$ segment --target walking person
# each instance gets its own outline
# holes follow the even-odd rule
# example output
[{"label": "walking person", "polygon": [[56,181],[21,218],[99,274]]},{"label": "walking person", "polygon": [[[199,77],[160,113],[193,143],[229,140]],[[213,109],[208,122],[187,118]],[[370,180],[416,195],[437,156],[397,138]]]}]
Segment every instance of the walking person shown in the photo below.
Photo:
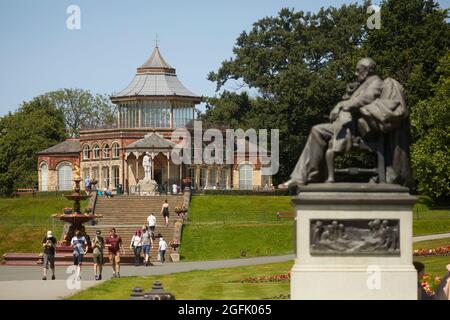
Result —
[{"label": "walking person", "polygon": [[150,213],[150,214],[147,219],[148,223],[149,230],[152,236],[154,236],[155,229],[156,225],[156,218],[153,213]]},{"label": "walking person", "polygon": [[141,229],[137,229],[134,234],[131,240],[130,247],[130,249],[133,249],[134,255],[134,262],[135,266],[139,266],[140,264],[140,256],[142,249],[142,236]]},{"label": "walking person", "polygon": [[103,253],[105,245],[103,237],[101,237],[101,231],[97,230],[94,238],[92,242],[93,252],[93,258],[94,268],[95,280],[102,280],[102,269],[104,261],[103,258]]},{"label": "walking person", "polygon": [[161,214],[163,215],[165,222],[167,228],[169,224],[169,206],[168,201],[166,198],[165,201],[162,206],[161,210]]},{"label": "walking person", "polygon": [[85,180],[85,191],[87,195],[89,195],[91,191],[91,180],[89,176],[87,176]]},{"label": "walking person", "polygon": [[57,242],[56,238],[52,235],[52,231],[47,231],[47,235],[43,238],[42,242],[43,248],[43,276],[42,280],[47,280],[47,273],[49,266],[52,271],[52,280],[55,280],[55,252],[56,254],[55,247],[57,243]]},{"label": "walking person", "polygon": [[83,261],[84,256],[88,249],[86,238],[83,236],[79,230],[76,230],[74,237],[72,237],[71,241],[71,245],[73,249],[73,263],[77,268],[77,279],[81,281],[81,269]]},{"label": "walking person", "polygon": [[124,248],[123,246],[121,237],[116,234],[116,230],[117,229],[113,228],[110,230],[110,234],[107,238],[105,242],[105,247],[109,248],[108,249],[110,262],[111,262],[113,271],[113,278],[117,277],[118,279],[120,276],[120,251],[122,251],[122,254],[125,254]]},{"label": "walking person", "polygon": [[152,235],[148,227],[144,225],[142,228],[142,237],[141,235],[142,243],[142,248],[144,255],[144,262],[145,266],[151,265],[150,260],[150,251],[153,246],[153,242]]},{"label": "walking person", "polygon": [[159,243],[159,247],[160,261],[163,263],[165,263],[165,253],[167,249],[167,244],[163,237],[160,237]]}]

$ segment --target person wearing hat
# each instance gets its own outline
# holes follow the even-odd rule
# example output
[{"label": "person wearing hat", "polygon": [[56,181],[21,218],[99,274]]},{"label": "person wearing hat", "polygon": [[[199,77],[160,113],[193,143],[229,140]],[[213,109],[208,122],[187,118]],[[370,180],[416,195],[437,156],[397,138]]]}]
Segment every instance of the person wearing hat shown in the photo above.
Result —
[{"label": "person wearing hat", "polygon": [[94,272],[95,276],[95,280],[102,280],[102,276],[103,256],[103,252],[105,245],[103,237],[101,237],[101,231],[97,230],[94,238],[92,242],[93,254]]},{"label": "person wearing hat", "polygon": [[43,250],[43,276],[42,280],[47,280],[47,271],[49,267],[51,268],[52,272],[52,280],[55,280],[55,247],[57,243],[57,239],[53,236],[52,231],[47,231],[47,235],[43,238],[42,242]]}]

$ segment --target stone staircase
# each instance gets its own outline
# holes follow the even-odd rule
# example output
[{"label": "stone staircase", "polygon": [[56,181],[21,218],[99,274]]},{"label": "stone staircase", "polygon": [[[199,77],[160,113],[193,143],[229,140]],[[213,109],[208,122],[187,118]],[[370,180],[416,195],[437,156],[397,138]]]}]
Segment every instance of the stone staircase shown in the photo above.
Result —
[{"label": "stone staircase", "polygon": [[[98,198],[95,210],[95,213],[104,216],[98,220],[98,224],[91,226],[86,223],[86,233],[93,239],[96,230],[101,230],[103,238],[106,238],[109,234],[110,229],[114,227],[117,233],[122,239],[126,256],[133,256],[133,251],[130,247],[131,239],[137,228],[141,229],[143,225],[147,225],[147,218],[152,211],[157,220],[155,231],[155,236],[161,234],[168,244],[174,238],[174,221],[179,217],[174,211],[174,207],[183,205],[183,196],[152,196],[148,197],[130,196],[118,196],[111,198]],[[165,225],[163,216],[161,214],[161,207],[165,199],[167,199],[170,207],[169,227]],[[152,261],[156,261],[157,257],[158,243],[158,238],[156,238],[152,249],[150,253]]]},{"label": "stone staircase", "polygon": [[[168,244],[174,237],[174,221],[181,220],[174,211],[174,207],[183,205],[184,195],[170,196],[149,196],[145,197],[133,196],[118,196],[111,198],[106,198],[98,197],[94,213],[104,216],[96,221],[96,225],[85,224],[86,232],[93,240],[96,230],[101,230],[103,238],[106,238],[109,234],[110,229],[114,226],[118,235],[122,238],[125,251],[125,255],[121,257],[122,264],[132,264],[134,259],[134,254],[130,246],[131,239],[137,228],[141,229],[143,225],[147,225],[147,218],[152,211],[157,219],[155,231],[155,236],[161,234]],[[4,255],[4,260],[3,264],[19,266],[30,266],[42,263],[41,258],[39,253],[8,253]],[[63,249],[57,249],[55,264],[61,266],[72,265],[72,249],[68,248]],[[167,199],[170,207],[169,227],[165,225],[163,216],[161,214],[161,207],[165,199]],[[159,239],[156,238],[150,253],[152,262],[157,261]],[[84,259],[84,265],[92,265],[92,253],[87,253]],[[109,264],[107,249],[104,250],[105,262]],[[170,261],[169,253],[170,246],[166,252],[166,261]]]}]

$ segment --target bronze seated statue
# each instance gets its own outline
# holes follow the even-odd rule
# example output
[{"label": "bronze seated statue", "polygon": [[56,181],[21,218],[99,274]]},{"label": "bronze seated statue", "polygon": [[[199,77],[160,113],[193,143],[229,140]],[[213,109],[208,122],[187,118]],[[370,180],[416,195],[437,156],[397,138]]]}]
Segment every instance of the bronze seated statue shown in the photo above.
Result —
[{"label": "bronze seated statue", "polygon": [[[410,186],[411,180],[409,161],[409,134],[408,109],[405,100],[404,90],[400,83],[391,78],[382,79],[375,74],[376,64],[371,58],[365,58],[358,61],[356,68],[357,84],[348,84],[346,93],[343,98],[332,110],[330,114],[330,123],[324,123],[313,126],[305,146],[296,166],[291,175],[291,179],[279,187],[286,187],[297,185],[304,185],[311,182],[335,182],[335,172],[357,173],[370,172],[376,174],[375,182],[384,183],[393,183]],[[335,169],[334,159],[336,154],[343,154],[355,148],[359,148],[377,154],[377,167],[372,169],[353,168],[347,169]]]}]

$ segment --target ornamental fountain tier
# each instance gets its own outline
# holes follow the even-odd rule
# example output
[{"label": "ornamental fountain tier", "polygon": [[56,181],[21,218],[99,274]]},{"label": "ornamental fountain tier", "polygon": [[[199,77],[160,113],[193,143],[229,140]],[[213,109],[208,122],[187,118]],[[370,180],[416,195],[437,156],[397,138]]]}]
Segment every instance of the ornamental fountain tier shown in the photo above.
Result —
[{"label": "ornamental fountain tier", "polygon": [[75,166],[74,174],[74,178],[75,186],[73,192],[69,195],[64,196],[69,200],[74,201],[73,209],[71,213],[55,214],[51,217],[63,221],[67,224],[64,228],[64,241],[60,244],[63,246],[70,246],[70,242],[76,231],[80,231],[82,236],[87,236],[83,224],[97,218],[101,218],[101,215],[96,215],[92,213],[81,213],[81,208],[80,201],[85,200],[91,197],[91,195],[85,195],[81,194],[80,183],[82,179],[81,178],[79,172],[79,167]]}]

